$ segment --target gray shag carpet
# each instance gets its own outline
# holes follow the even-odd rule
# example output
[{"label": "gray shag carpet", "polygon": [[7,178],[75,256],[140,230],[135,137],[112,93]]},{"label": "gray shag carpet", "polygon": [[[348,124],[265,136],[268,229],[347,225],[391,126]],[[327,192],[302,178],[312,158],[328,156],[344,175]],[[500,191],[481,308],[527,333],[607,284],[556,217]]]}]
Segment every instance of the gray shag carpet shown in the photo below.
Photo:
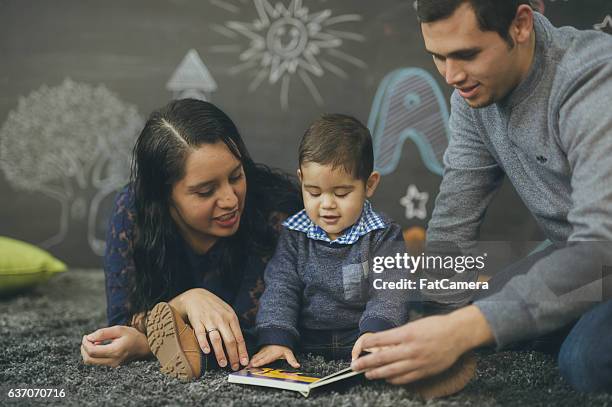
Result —
[{"label": "gray shag carpet", "polygon": [[[612,394],[587,395],[574,392],[560,378],[553,357],[534,352],[478,353],[477,377],[460,393],[454,396],[425,403],[404,389],[381,382],[360,383],[344,389],[323,390],[306,398],[297,393],[229,384],[226,371],[209,372],[195,382],[183,383],[165,376],[158,371],[158,364],[155,359],[133,362],[115,369],[96,366],[85,366],[81,360],[79,349],[82,336],[105,325],[104,275],[99,271],[72,270],[25,294],[0,301],[0,405],[37,405],[49,403],[84,406],[97,405],[172,406],[176,405],[237,406],[416,406],[426,404],[431,406],[488,405],[537,406],[612,406]],[[65,398],[27,399],[8,398],[9,388],[54,388],[65,392]],[[303,366],[310,371],[328,375],[346,365],[340,362],[327,362],[318,357],[310,356],[302,359]]]}]

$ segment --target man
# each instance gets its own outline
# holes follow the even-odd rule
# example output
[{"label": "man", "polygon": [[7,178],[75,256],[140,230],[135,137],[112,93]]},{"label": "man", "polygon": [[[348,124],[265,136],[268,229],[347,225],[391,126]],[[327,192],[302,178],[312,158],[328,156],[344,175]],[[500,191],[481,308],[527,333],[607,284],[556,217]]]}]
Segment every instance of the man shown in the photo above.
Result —
[{"label": "man", "polygon": [[490,285],[498,288],[468,304],[465,298],[433,298],[446,305],[466,305],[448,314],[422,318],[398,328],[372,335],[363,342],[363,348],[389,346],[381,351],[355,360],[352,368],[367,371],[367,378],[383,378],[394,384],[406,384],[444,371],[466,351],[485,345],[493,345],[500,349],[562,330],[570,331],[563,341],[558,359],[561,375],[579,391],[612,391],[612,304],[605,266],[612,264],[608,242],[612,240],[612,37],[597,32],[553,27],[547,19],[532,10],[527,0],[417,0],[417,11],[426,48],[440,73],[455,90],[451,98],[450,143],[444,158],[445,172],[428,231],[428,241],[464,242],[475,241],[486,210],[504,175],[508,177],[548,238],[555,242],[565,242],[529,257],[491,279]]}]

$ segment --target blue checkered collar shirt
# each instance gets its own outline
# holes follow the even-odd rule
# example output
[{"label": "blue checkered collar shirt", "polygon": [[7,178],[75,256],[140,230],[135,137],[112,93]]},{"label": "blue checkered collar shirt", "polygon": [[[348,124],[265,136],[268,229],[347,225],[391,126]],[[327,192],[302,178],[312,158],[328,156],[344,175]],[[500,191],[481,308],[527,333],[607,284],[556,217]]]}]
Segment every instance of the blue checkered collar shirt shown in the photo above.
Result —
[{"label": "blue checkered collar shirt", "polygon": [[343,232],[343,234],[333,241],[328,237],[325,231],[314,223],[308,216],[305,210],[301,211],[285,220],[282,225],[293,231],[306,233],[308,238],[333,243],[349,245],[353,244],[358,241],[360,237],[372,231],[385,228],[388,226],[381,216],[374,211],[370,202],[366,200],[360,217],[357,222]]}]

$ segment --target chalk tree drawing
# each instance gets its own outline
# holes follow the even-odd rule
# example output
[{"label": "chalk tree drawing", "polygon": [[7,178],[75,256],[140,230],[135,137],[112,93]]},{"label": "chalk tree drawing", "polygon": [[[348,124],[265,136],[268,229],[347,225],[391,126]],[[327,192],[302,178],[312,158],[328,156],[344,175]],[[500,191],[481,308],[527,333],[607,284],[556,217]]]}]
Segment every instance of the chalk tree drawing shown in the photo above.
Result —
[{"label": "chalk tree drawing", "polygon": [[[211,52],[238,52],[240,62],[229,69],[229,75],[236,75],[244,71],[252,71],[254,78],[247,89],[251,92],[255,91],[265,79],[271,86],[280,82],[280,103],[283,110],[287,110],[289,106],[289,92],[291,79],[297,75],[304,84],[317,104],[322,106],[324,101],[312,77],[322,78],[328,71],[343,79],[347,79],[348,75],[336,62],[340,61],[361,68],[368,67],[365,62],[342,51],[342,47],[346,40],[362,42],[366,39],[361,34],[335,29],[336,24],[362,21],[362,17],[357,14],[348,14],[333,16],[332,10],[328,9],[312,12],[302,4],[302,0],[292,0],[287,7],[281,2],[272,3],[267,0],[253,0],[257,18],[251,22],[227,21],[223,26],[214,26],[213,30],[232,40],[242,36],[249,40],[248,47],[236,47],[236,44],[222,44],[211,47]],[[236,15],[241,9],[240,2],[209,0],[213,4]]]},{"label": "chalk tree drawing", "polygon": [[594,25],[594,29],[605,32],[611,34],[612,34],[612,16],[610,15],[606,15],[602,22]]},{"label": "chalk tree drawing", "polygon": [[87,240],[94,253],[102,256],[105,246],[104,241],[96,237],[95,228],[99,206],[103,199],[125,183],[129,175],[131,160],[130,155],[136,137],[144,123],[134,106],[123,102],[103,85],[96,87],[66,79],[57,87],[44,86],[19,99],[17,108],[9,112],[7,119],[0,130],[0,168],[11,186],[20,190],[42,193],[62,204],[59,232],[39,245],[46,248],[60,244],[68,235],[71,221],[87,222]]},{"label": "chalk tree drawing", "polygon": [[211,93],[217,90],[217,85],[209,71],[196,50],[190,49],[172,75],[166,86],[167,90],[173,92],[173,99],[192,98],[209,102]]},{"label": "chalk tree drawing", "polygon": [[406,195],[400,199],[400,204],[405,207],[405,217],[408,219],[418,218],[419,219],[425,219],[427,216],[427,212],[426,205],[430,195],[426,192],[420,192],[416,185],[410,184],[407,189]]},{"label": "chalk tree drawing", "polygon": [[406,68],[394,71],[387,75],[380,84],[375,97],[368,122],[368,126],[372,133],[374,146],[375,168],[384,175],[391,173],[397,168],[405,140],[410,139],[416,144],[426,167],[435,174],[441,175],[443,170],[442,163],[443,155],[448,145],[448,110],[445,99],[439,86],[429,73],[419,68]]}]

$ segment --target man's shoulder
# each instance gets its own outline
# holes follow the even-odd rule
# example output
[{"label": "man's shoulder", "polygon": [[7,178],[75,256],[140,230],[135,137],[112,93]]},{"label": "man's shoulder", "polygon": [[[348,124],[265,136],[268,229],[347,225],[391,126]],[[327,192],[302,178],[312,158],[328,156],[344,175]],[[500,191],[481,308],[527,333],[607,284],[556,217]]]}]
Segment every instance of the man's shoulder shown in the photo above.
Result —
[{"label": "man's shoulder", "polygon": [[552,27],[548,32],[549,38],[547,50],[545,50],[550,69],[555,72],[555,78],[553,86],[572,87],[590,75],[595,70],[599,70],[603,66],[612,64],[612,36],[603,32],[592,30],[579,30],[573,27],[565,26],[563,27]]}]

